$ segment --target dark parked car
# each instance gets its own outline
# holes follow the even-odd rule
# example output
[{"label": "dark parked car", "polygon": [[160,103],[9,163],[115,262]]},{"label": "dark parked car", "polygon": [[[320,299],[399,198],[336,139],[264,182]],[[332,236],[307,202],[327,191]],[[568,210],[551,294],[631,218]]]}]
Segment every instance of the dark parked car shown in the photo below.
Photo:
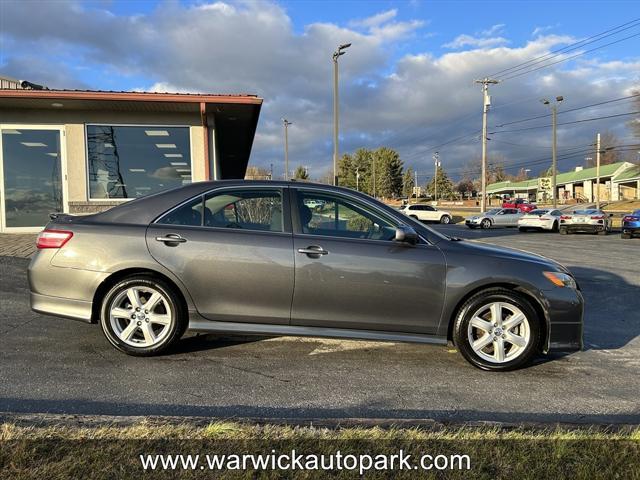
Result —
[{"label": "dark parked car", "polygon": [[582,345],[583,298],[569,270],[544,257],[444,236],[364,194],[341,188],[295,182],[221,181],[197,183],[137,199],[99,214],[84,216],[58,215],[38,237],[38,251],[28,268],[32,308],[38,312],[99,323],[108,341],[125,353],[144,356],[164,352],[187,331],[314,336],[445,344],[452,340],[464,357],[474,365],[490,371],[519,368],[541,352],[579,350]]},{"label": "dark parked car", "polygon": [[624,216],[622,220],[622,230],[621,237],[625,239],[633,238],[632,237],[640,234],[640,210],[636,210],[631,214]]}]

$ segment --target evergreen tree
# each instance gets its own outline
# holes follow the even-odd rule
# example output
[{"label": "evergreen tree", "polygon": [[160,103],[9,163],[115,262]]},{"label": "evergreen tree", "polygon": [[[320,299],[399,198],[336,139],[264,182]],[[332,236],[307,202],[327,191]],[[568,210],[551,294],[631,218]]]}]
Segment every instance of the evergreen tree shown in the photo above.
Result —
[{"label": "evergreen tree", "polygon": [[413,170],[409,166],[405,172],[403,176],[403,182],[402,195],[411,198],[415,184],[415,176]]},{"label": "evergreen tree", "polygon": [[441,166],[437,170],[435,177],[431,179],[427,185],[427,193],[433,197],[435,192],[434,185],[438,184],[437,185],[437,199],[442,199],[444,198],[449,199],[453,197],[454,189],[453,184]]},{"label": "evergreen tree", "polygon": [[302,166],[298,166],[295,170],[294,173],[293,178],[297,180],[307,180],[309,179],[309,175],[306,168]]}]

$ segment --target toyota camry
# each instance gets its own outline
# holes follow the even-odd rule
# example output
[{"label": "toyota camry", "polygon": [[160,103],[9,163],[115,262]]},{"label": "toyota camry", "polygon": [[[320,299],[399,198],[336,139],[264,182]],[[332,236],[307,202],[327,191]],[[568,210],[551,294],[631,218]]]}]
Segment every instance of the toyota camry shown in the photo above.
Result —
[{"label": "toyota camry", "polygon": [[565,267],[545,257],[445,236],[364,194],[344,188],[296,182],[230,180],[196,183],[133,200],[104,212],[87,216],[55,215],[37,239],[38,250],[29,267],[30,305],[37,312],[99,324],[107,340],[116,348],[130,355],[147,356],[165,352],[187,331],[273,335],[311,336],[442,344],[453,343],[468,362],[484,370],[508,370],[524,366],[537,356],[552,351],[572,351],[582,348],[583,299],[575,279]]}]

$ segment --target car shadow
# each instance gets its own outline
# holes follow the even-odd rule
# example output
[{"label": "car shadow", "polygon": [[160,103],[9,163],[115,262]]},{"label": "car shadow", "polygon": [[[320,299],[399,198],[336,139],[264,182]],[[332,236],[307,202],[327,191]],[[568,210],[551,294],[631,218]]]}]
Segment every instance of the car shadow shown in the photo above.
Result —
[{"label": "car shadow", "polygon": [[207,333],[198,333],[194,334],[188,334],[184,337],[172,348],[167,351],[165,355],[170,355],[190,353],[206,350],[212,350],[257,342],[274,338],[273,336],[255,335],[257,336],[241,335],[235,335]]}]

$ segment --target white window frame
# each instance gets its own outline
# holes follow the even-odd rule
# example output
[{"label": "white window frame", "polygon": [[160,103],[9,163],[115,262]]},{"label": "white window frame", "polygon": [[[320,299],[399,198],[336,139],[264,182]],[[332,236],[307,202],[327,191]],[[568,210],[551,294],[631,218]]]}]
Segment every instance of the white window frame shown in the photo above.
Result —
[{"label": "white window frame", "polygon": [[66,130],[64,125],[56,124],[0,124],[0,232],[7,233],[31,233],[40,232],[45,225],[30,227],[6,227],[5,207],[4,168],[3,138],[2,131],[14,129],[17,130],[40,130],[59,131],[60,153],[60,168],[62,187],[62,204],[63,212],[69,213],[69,201],[66,146]]},{"label": "white window frame", "polygon": [[191,137],[191,125],[179,124],[181,125],[155,124],[133,124],[111,123],[84,123],[84,134],[85,166],[86,172],[85,176],[87,201],[91,203],[124,203],[141,197],[119,198],[91,198],[91,194],[89,174],[88,143],[88,136],[87,127],[92,126],[119,127],[161,128],[188,128],[188,133],[191,176],[193,184],[194,171],[193,164],[194,166],[193,143]]}]

